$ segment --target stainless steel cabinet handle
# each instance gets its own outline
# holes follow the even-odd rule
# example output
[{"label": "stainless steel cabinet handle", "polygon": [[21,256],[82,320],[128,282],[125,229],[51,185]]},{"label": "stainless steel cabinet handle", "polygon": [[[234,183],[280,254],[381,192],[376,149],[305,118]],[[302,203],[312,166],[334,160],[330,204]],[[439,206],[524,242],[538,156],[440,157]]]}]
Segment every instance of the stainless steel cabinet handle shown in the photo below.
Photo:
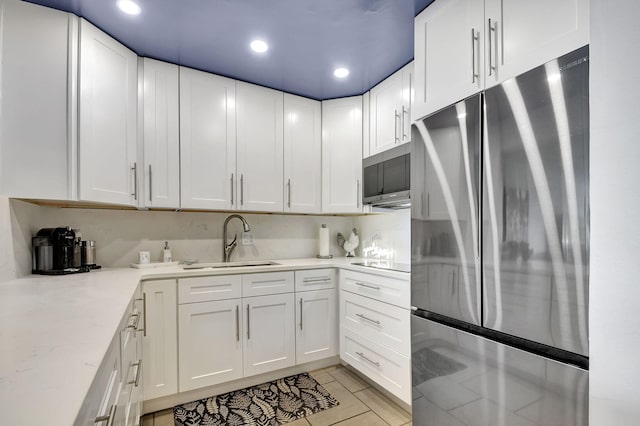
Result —
[{"label": "stainless steel cabinet handle", "polygon": [[144,323],[143,336],[146,337],[147,322],[146,317],[146,311],[147,313],[146,305],[146,293],[143,293],[143,321]]},{"label": "stainless steel cabinet handle", "polygon": [[407,138],[404,116],[405,118],[405,114],[408,115],[408,108],[407,110],[403,104],[402,109],[402,117],[401,124],[402,132],[402,136],[403,142]]},{"label": "stainless steel cabinet handle", "polygon": [[360,180],[357,180],[357,184],[356,199],[356,207],[359,208],[360,208]]},{"label": "stainless steel cabinet handle", "polygon": [[357,314],[355,315],[365,320],[376,324],[379,325],[381,324],[379,320],[374,320],[369,318],[362,314]]},{"label": "stainless steel cabinet handle", "polygon": [[355,282],[356,285],[361,286],[367,288],[374,289],[379,291],[380,289],[380,287],[374,286],[367,284],[359,282]]},{"label": "stainless steel cabinet handle", "polygon": [[367,357],[362,353],[360,352],[356,352],[357,356],[358,355],[365,360],[374,365],[377,367],[380,367],[380,363],[372,360]]},{"label": "stainless steel cabinet handle", "polygon": [[136,330],[137,330],[140,317],[140,315],[138,314],[131,314],[129,319],[134,318],[134,320],[133,322],[128,324],[125,328],[130,328]]},{"label": "stainless steel cabinet handle", "polygon": [[236,337],[238,343],[240,339],[239,320],[239,307],[240,306],[236,305],[236,313],[235,311],[236,317]]},{"label": "stainless steel cabinet handle", "polygon": [[137,200],[137,163],[134,162],[134,164],[132,168],[131,169],[133,172],[134,177],[133,182],[133,192],[131,195],[135,198],[133,199]]},{"label": "stainless steel cabinet handle", "polygon": [[133,380],[128,382],[128,384],[134,384],[135,387],[138,387],[139,385],[140,374],[141,370],[142,360],[140,359],[139,361],[131,365],[137,367],[135,376]]},{"label": "stainless steel cabinet handle", "polygon": [[331,281],[331,278],[327,277],[325,278],[307,278],[303,279],[303,283],[310,283],[327,282]]},{"label": "stainless steel cabinet handle", "polygon": [[113,404],[110,409],[108,414],[103,416],[99,416],[95,418],[94,422],[95,424],[100,423],[107,422],[107,426],[112,426],[114,422],[115,418],[115,414],[117,406],[117,404]]},{"label": "stainless steel cabinet handle", "polygon": [[430,193],[427,193],[427,217],[431,216],[430,215]]},{"label": "stainless steel cabinet handle", "polygon": [[232,172],[231,176],[230,183],[231,196],[230,197],[232,207],[234,203],[234,175]]},{"label": "stainless steel cabinet handle", "polygon": [[250,340],[250,305],[247,304],[247,340]]},{"label": "stainless steel cabinet handle", "polygon": [[149,201],[152,202],[152,166],[150,163],[149,168]]},{"label": "stainless steel cabinet handle", "polygon": [[496,66],[493,62],[493,47],[494,40],[496,43],[495,50],[497,56],[497,34],[492,34],[493,32],[497,32],[497,23],[494,25],[492,25],[492,21],[489,17],[488,22],[488,44],[489,52],[488,56],[489,60],[489,75],[491,76],[494,70],[496,70]]},{"label": "stainless steel cabinet handle", "polygon": [[288,207],[291,208],[291,181],[292,180],[288,179],[288,184],[287,182],[288,188]]},{"label": "stainless steel cabinet handle", "polygon": [[303,300],[301,297],[299,302],[300,306],[300,320],[299,327],[300,325],[300,330],[303,330]]},{"label": "stainless steel cabinet handle", "polygon": [[243,195],[244,189],[243,174],[241,174],[241,179],[240,203],[242,207],[244,199]]},{"label": "stainless steel cabinet handle", "polygon": [[479,35],[476,33],[475,28],[472,28],[471,31],[472,54],[472,83],[475,83],[477,77],[479,79],[479,75],[476,71],[476,43],[477,43],[479,39]]},{"label": "stainless steel cabinet handle", "polygon": [[397,109],[395,110],[394,111],[394,137],[395,143],[399,143],[400,142],[400,138],[398,136],[397,126],[400,116],[398,113]]}]

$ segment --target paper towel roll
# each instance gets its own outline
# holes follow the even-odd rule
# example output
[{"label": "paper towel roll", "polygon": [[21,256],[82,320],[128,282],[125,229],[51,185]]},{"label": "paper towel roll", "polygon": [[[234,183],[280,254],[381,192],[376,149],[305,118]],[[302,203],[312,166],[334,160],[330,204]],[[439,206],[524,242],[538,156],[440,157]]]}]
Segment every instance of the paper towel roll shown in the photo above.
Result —
[{"label": "paper towel roll", "polygon": [[319,233],[319,255],[324,257],[329,256],[329,229],[326,224],[322,224]]}]

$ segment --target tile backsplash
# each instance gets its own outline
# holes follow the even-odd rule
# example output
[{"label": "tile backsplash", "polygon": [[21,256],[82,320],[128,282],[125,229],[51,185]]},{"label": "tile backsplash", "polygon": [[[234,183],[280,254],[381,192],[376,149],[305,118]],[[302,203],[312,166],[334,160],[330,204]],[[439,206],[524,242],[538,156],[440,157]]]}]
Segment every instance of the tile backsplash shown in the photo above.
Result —
[{"label": "tile backsplash", "polygon": [[[41,228],[69,225],[81,231],[84,240],[96,240],[96,251],[97,263],[106,267],[127,267],[130,263],[137,262],[138,251],[151,251],[151,261],[161,261],[164,241],[168,241],[174,260],[194,259],[209,261],[221,261],[223,222],[230,213],[114,210],[44,207],[0,196],[0,282],[29,275],[31,268],[31,237]],[[233,219],[229,224],[229,240],[237,233],[239,244],[232,256],[232,260],[276,259],[314,257],[318,252],[318,231],[321,224],[326,223],[330,230],[330,252],[335,256],[343,256],[345,251],[336,244],[336,233],[341,232],[347,239],[353,227],[359,229],[360,243],[355,255],[363,255],[362,249],[373,241],[390,249],[392,259],[408,262],[410,249],[410,215],[408,209],[392,213],[361,216],[325,216],[262,214],[242,213],[251,226],[253,245],[242,245],[242,222]]]}]

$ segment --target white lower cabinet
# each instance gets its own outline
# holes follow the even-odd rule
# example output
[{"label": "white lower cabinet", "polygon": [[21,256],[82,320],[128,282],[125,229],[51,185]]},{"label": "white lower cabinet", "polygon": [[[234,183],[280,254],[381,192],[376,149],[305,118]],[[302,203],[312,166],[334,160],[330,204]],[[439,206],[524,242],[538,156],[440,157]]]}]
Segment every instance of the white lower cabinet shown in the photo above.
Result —
[{"label": "white lower cabinet", "polygon": [[296,357],[297,363],[309,362],[337,355],[336,294],[335,289],[326,289],[324,290],[306,291],[296,293]]},{"label": "white lower cabinet", "polygon": [[294,294],[290,293],[243,298],[243,311],[245,318],[243,325],[244,347],[243,359],[245,376],[250,376],[278,369],[292,366],[296,364],[295,354],[296,350],[295,343],[295,333],[294,329],[295,317]]},{"label": "white lower cabinet", "polygon": [[177,305],[176,280],[156,280],[142,282],[144,304],[145,308],[144,321],[143,350],[143,363],[144,367],[142,371],[143,389],[143,400],[147,400],[178,393],[178,379],[177,372],[178,364],[177,341]]},{"label": "white lower cabinet", "polygon": [[379,275],[350,271],[340,271],[340,359],[354,368],[406,403],[411,405],[411,372],[410,315],[408,294],[410,286],[409,279],[392,278]]},{"label": "white lower cabinet", "polygon": [[183,304],[178,306],[179,340],[179,388],[182,392],[202,387],[209,386],[237,379],[243,377],[243,363],[241,334],[242,322],[240,313],[241,299],[224,300]]},{"label": "white lower cabinet", "polygon": [[127,310],[100,366],[92,384],[84,400],[74,424],[76,426],[88,426],[98,424],[104,424],[120,426],[132,426],[141,424],[141,396],[143,383],[140,376],[142,369],[142,350],[141,341],[142,331],[141,318],[144,314],[143,300],[140,296],[140,289],[138,288]]}]

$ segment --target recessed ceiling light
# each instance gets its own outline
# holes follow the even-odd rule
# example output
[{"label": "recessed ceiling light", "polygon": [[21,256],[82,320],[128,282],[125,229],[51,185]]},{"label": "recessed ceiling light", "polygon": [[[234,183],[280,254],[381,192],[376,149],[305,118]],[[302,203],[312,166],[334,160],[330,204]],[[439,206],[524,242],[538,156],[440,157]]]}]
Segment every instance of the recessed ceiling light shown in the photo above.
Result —
[{"label": "recessed ceiling light", "polygon": [[334,76],[338,78],[344,78],[348,76],[349,74],[349,70],[346,68],[338,68],[334,70]]},{"label": "recessed ceiling light", "polygon": [[262,40],[256,39],[257,40],[253,40],[250,44],[251,49],[256,52],[261,53],[263,53],[267,51],[269,47],[267,43]]},{"label": "recessed ceiling light", "polygon": [[140,6],[131,0],[118,0],[117,2],[117,6],[125,13],[132,15],[138,15],[142,12]]}]

